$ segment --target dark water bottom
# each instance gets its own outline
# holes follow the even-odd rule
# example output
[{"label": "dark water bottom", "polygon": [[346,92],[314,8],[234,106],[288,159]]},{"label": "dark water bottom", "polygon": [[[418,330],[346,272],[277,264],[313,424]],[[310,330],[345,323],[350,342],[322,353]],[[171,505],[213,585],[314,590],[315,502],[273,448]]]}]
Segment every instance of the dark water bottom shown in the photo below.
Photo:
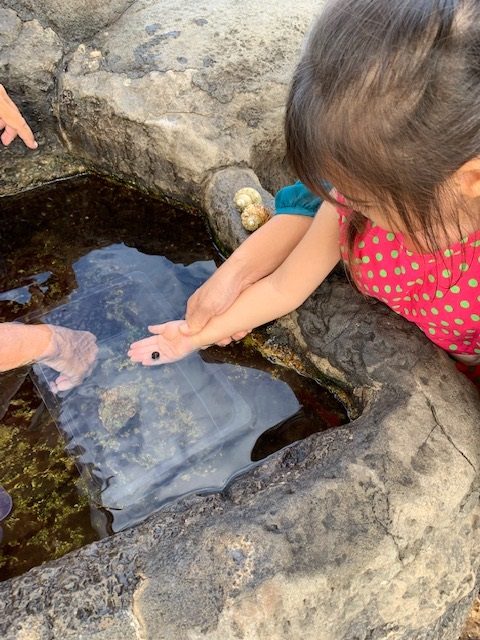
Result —
[{"label": "dark water bottom", "polygon": [[[114,243],[122,243],[150,256],[164,256],[175,265],[186,265],[195,272],[195,263],[201,264],[200,272],[206,274],[205,261],[218,260],[201,216],[194,212],[179,210],[167,202],[149,198],[139,192],[99,178],[89,176],[66,181],[1,201],[0,237],[4,251],[0,264],[0,295],[0,321],[9,321],[54,308],[66,301],[70,293],[78,288],[81,279],[78,264],[93,251],[106,249]],[[64,438],[59,432],[30,378],[27,370],[20,370],[0,376],[0,450],[3,463],[0,472],[0,482],[14,499],[13,512],[2,522],[3,538],[0,544],[0,579],[7,579],[47,560],[59,557],[98,538],[103,525],[97,521],[100,516],[108,521],[108,514],[92,508],[87,489],[77,469],[74,458],[66,452]],[[286,382],[297,398],[299,407],[295,414],[261,434],[240,468],[259,460],[297,440],[347,421],[345,410],[330,394],[315,383],[285,368],[273,365],[244,343],[223,349],[214,347],[201,354],[205,362],[224,362],[265,371],[273,378]]]}]

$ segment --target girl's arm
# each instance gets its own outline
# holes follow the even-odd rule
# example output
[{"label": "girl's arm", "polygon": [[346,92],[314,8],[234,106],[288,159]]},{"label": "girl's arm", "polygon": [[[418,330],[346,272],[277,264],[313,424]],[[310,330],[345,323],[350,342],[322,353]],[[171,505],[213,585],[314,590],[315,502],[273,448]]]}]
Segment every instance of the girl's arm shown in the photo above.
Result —
[{"label": "girl's arm", "polygon": [[[286,314],[301,305],[330,272],[340,259],[338,217],[335,208],[329,203],[324,202],[306,234],[282,264],[271,274],[244,290],[228,310],[220,316],[212,318],[200,332],[192,336],[185,336],[180,331],[181,322],[168,323],[149,328],[156,335],[133,344],[130,349],[129,354],[132,360],[148,365],[171,362],[180,358],[197,349],[217,342],[240,331],[246,327],[256,327]],[[158,352],[159,357],[151,357],[154,352]]]}]

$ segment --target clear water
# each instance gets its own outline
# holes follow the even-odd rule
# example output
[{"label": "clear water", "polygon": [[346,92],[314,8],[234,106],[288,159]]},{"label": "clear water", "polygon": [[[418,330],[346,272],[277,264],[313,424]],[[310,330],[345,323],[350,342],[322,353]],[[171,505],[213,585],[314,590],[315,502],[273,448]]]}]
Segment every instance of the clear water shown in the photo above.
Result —
[{"label": "clear water", "polygon": [[99,355],[93,372],[79,387],[56,395],[48,391],[56,373],[44,366],[34,366],[35,380],[61,432],[66,435],[69,450],[74,451],[94,503],[112,512],[112,529],[116,531],[135,524],[171,498],[198,490],[220,490],[233,474],[249,464],[251,448],[264,431],[287,419],[299,411],[300,404],[287,384],[262,371],[226,363],[206,363],[198,352],[177,363],[154,367],[144,367],[130,363],[127,356],[128,344],[147,333],[146,326],[182,317],[188,297],[212,270],[214,264],[197,262],[189,266],[174,264],[162,256],[147,256],[122,244],[88,253],[73,265],[78,287],[67,303],[43,316],[47,322],[96,333],[99,343]]},{"label": "clear water", "polygon": [[91,377],[80,388],[54,398],[48,391],[49,370],[37,370],[34,377],[40,396],[24,370],[6,374],[0,380],[0,448],[4,462],[0,483],[13,498],[13,512],[2,522],[4,534],[0,549],[0,570],[3,579],[95,539],[134,524],[169,500],[189,492],[220,490],[231,476],[296,439],[347,421],[343,407],[315,383],[268,362],[247,346],[208,349],[176,365],[147,369],[130,365],[124,354],[130,341],[144,335],[147,324],[181,316],[189,295],[214,271],[216,258],[201,218],[193,212],[175,210],[168,202],[153,200],[136,191],[87,176],[2,201],[1,240],[6,249],[0,265],[0,319],[35,318],[40,313],[50,321],[94,331],[101,342],[100,358]]}]

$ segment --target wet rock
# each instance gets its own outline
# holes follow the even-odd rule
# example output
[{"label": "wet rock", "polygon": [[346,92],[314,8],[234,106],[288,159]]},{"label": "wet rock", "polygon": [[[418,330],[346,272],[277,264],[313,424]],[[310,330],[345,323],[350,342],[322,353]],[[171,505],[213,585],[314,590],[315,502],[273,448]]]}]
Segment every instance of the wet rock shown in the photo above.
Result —
[{"label": "wet rock", "polygon": [[7,148],[1,148],[2,160],[0,171],[0,194],[5,195],[50,180],[55,177],[77,173],[83,165],[78,161],[68,158],[62,145],[59,140],[57,121],[54,115],[55,79],[59,69],[64,51],[63,42],[53,30],[44,26],[36,19],[22,20],[19,14],[2,2],[0,6],[0,78],[12,98],[19,107],[33,130],[40,148],[33,152],[25,148],[22,142],[17,139]]},{"label": "wet rock", "polygon": [[0,6],[0,75],[2,82],[28,119],[37,134],[42,137],[41,131],[52,126],[52,100],[55,78],[63,52],[63,42],[51,28],[44,28],[37,19],[22,22],[16,12],[11,9]]}]

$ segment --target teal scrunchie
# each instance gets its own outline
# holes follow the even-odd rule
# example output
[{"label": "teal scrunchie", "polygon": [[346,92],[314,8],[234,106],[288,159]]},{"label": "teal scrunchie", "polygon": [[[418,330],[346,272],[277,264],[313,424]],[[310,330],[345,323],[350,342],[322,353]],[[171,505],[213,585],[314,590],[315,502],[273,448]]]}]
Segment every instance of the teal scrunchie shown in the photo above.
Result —
[{"label": "teal scrunchie", "polygon": [[314,194],[301,182],[298,181],[292,185],[287,186],[279,190],[275,197],[275,214],[290,214],[314,217],[323,200]]}]

